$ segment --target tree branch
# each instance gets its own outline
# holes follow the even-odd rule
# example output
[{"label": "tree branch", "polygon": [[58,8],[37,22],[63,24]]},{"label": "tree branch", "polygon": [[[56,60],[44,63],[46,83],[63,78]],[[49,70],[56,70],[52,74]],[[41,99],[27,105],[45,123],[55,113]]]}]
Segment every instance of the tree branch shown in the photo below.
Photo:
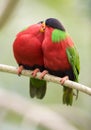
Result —
[{"label": "tree branch", "polygon": [[[70,80],[66,80],[64,84],[66,86],[70,88],[72,88],[80,91],[89,95],[91,95],[91,88],[81,84],[74,82]],[[15,67],[6,65],[0,64],[0,71],[10,73],[17,74],[17,68]],[[51,75],[47,74],[44,76],[44,80],[55,83],[60,84],[60,82],[61,78]],[[22,73],[23,77],[24,76],[32,77],[31,76],[32,71],[28,70],[23,70]],[[39,71],[36,76],[36,78],[39,78],[41,73]]]}]

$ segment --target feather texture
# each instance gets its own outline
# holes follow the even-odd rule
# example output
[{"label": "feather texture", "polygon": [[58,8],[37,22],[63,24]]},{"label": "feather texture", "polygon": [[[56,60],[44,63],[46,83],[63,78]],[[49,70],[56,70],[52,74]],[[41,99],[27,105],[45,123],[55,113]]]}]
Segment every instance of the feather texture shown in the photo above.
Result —
[{"label": "feather texture", "polygon": [[[47,22],[45,31],[44,38],[42,45],[43,52],[44,56],[44,65],[46,69],[47,69],[49,73],[56,76],[63,77],[68,76],[70,80],[72,80],[78,82],[78,78],[80,67],[79,56],[74,44],[68,33],[67,33],[62,25],[58,20],[51,18],[45,21]],[[73,99],[73,89],[63,86],[63,103],[68,105],[72,105]],[[78,93],[77,94],[78,96]]]},{"label": "feather texture", "polygon": [[75,46],[73,47],[68,47],[66,50],[69,62],[71,65],[73,70],[74,76],[74,78],[75,76],[74,81],[78,82],[78,77],[80,69],[80,62],[78,53],[76,47]]},{"label": "feather texture", "polygon": [[45,80],[41,80],[33,78],[30,78],[30,91],[29,89],[30,95],[32,98],[37,97],[38,99],[42,99],[45,95],[46,91],[46,81]]},{"label": "feather texture", "polygon": [[54,29],[52,33],[52,39],[53,43],[58,43],[62,40],[64,40],[67,36],[68,34],[66,32],[56,29]]},{"label": "feather texture", "polygon": [[[42,70],[43,72],[44,64],[43,59],[43,55],[41,46],[44,36],[44,35],[40,30],[42,22],[40,22],[40,23],[29,26],[29,27],[17,34],[16,38],[13,44],[13,50],[15,58],[19,66],[21,65],[26,69],[30,69],[35,70],[33,69],[39,68],[41,72]],[[30,88],[30,95],[32,98],[36,97],[40,99],[42,99],[44,97],[46,90],[46,81],[40,80],[33,78],[31,78],[30,81],[29,90]]]}]

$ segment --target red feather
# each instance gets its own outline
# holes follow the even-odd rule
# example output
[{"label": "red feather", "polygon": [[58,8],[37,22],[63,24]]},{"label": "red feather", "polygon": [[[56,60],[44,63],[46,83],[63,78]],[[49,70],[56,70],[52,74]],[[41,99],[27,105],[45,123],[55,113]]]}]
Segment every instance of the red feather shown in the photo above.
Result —
[{"label": "red feather", "polygon": [[35,24],[33,25],[32,25],[25,30],[19,33],[18,33],[13,45],[13,50],[15,58],[18,64],[26,65],[27,66],[31,67],[35,65],[43,66],[41,65],[43,65],[43,56],[41,46],[42,40],[43,42],[44,34],[40,32],[41,24]]},{"label": "red feather", "polygon": [[59,71],[64,71],[70,69],[71,67],[70,62],[69,64],[67,56],[66,52],[66,48],[68,47],[70,47],[74,46],[74,45],[70,37],[68,35],[67,37],[65,40],[61,40],[59,43],[53,43],[52,40],[52,32],[54,29],[50,27],[46,27],[45,34],[45,38],[43,42],[42,46],[44,57],[44,63],[45,67],[51,70],[56,71],[61,70]]}]

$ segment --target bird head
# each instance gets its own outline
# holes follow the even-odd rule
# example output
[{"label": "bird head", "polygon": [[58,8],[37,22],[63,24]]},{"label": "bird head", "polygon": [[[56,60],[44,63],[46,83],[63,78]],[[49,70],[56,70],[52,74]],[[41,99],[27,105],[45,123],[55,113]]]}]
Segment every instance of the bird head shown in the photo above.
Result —
[{"label": "bird head", "polygon": [[64,27],[60,21],[54,18],[49,18],[45,20],[45,22],[42,21],[41,23],[41,27],[40,32],[45,32],[46,26],[51,27],[55,29],[58,29],[62,31],[66,31]]},{"label": "bird head", "polygon": [[46,28],[45,22],[41,22],[41,25],[40,32],[45,32],[45,28]]},{"label": "bird head", "polygon": [[45,25],[51,27],[55,29],[59,29],[60,30],[65,31],[65,29],[61,22],[58,20],[54,18],[48,18],[47,20],[46,18]]}]

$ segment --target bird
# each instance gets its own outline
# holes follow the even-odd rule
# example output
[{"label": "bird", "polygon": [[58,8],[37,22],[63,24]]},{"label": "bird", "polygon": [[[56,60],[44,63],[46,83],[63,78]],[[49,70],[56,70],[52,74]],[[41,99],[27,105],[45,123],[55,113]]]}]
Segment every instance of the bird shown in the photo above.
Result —
[{"label": "bird", "polygon": [[[75,93],[74,93],[72,88],[67,88],[69,87],[64,86],[64,82],[68,79],[73,81],[78,82],[78,78],[80,70],[80,63],[79,54],[75,44],[69,34],[66,30],[62,23],[57,19],[55,18],[49,18],[45,20],[43,24],[44,33],[44,38],[42,43],[42,47],[44,63],[45,70],[50,74],[60,77],[62,77],[61,78],[60,82],[62,86],[63,84],[63,96],[62,101],[63,99],[63,104],[70,105],[72,105],[73,101],[73,96],[75,95],[77,99],[78,95],[78,90],[76,95]],[[43,78],[45,74],[42,74],[41,78]]]},{"label": "bird", "polygon": [[35,98],[41,99],[45,96],[46,90],[46,81],[44,80],[36,79],[35,77],[37,73],[38,72],[43,70],[44,64],[43,59],[43,55],[41,45],[44,37],[44,33],[43,33],[44,31],[42,21],[36,24],[31,25],[25,29],[21,31],[17,34],[15,39],[13,43],[13,53],[16,61],[18,65],[17,72],[18,75],[21,75],[22,70],[25,69],[29,70],[33,70],[32,77],[30,79],[29,87],[29,91],[31,98],[37,97]]}]

